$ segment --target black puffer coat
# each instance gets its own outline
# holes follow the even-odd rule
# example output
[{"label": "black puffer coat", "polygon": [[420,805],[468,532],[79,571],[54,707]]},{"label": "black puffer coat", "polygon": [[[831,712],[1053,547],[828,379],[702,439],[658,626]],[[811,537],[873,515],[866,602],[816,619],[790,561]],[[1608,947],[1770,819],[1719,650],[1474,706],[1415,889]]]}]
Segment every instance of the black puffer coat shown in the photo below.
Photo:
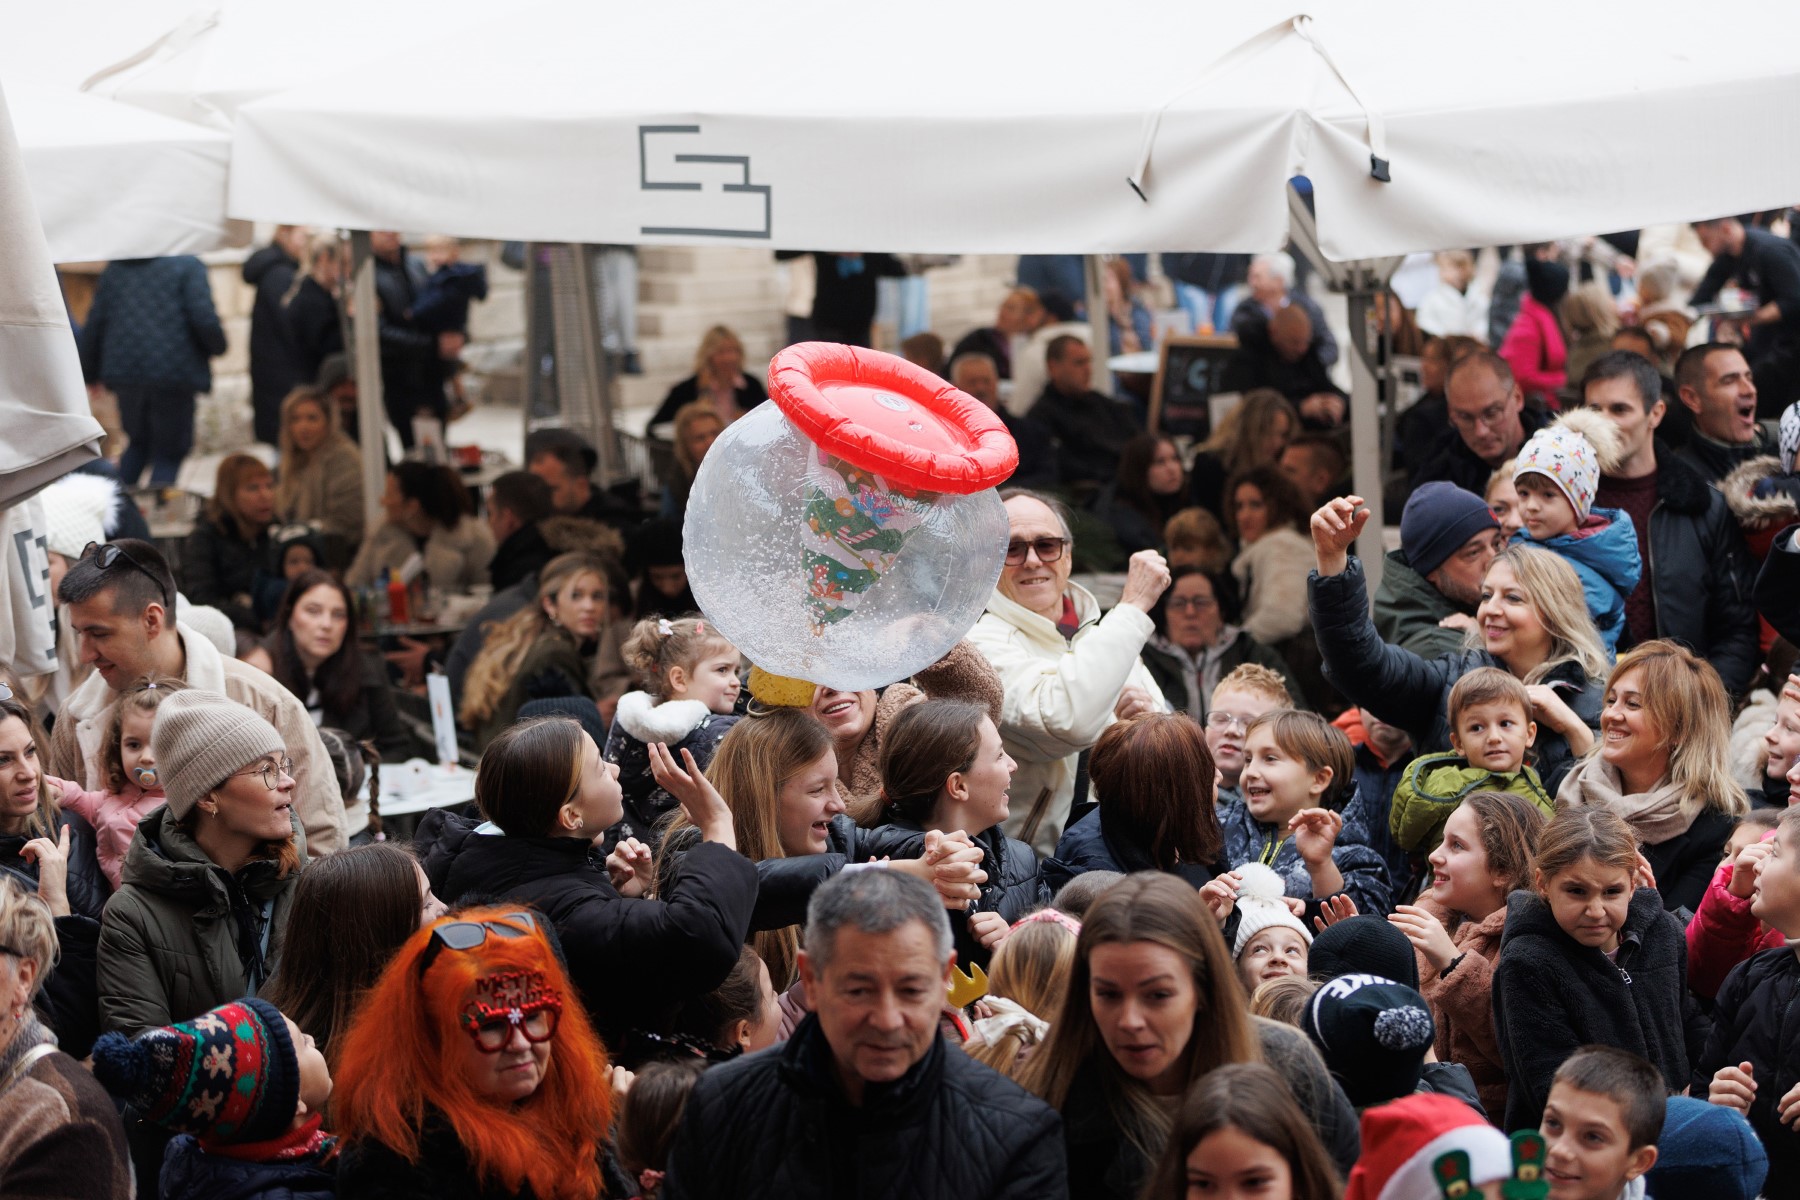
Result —
[{"label": "black puffer coat", "polygon": [[1509,1082],[1504,1128],[1511,1130],[1538,1127],[1555,1071],[1572,1052],[1584,1044],[1608,1045],[1635,1053],[1658,1066],[1671,1093],[1686,1086],[1690,1075],[1685,1012],[1687,956],[1684,932],[1654,889],[1640,888],[1632,898],[1615,961],[1599,950],[1580,945],[1555,923],[1549,904],[1534,892],[1515,891],[1509,899],[1506,922],[1492,986],[1496,1038]]},{"label": "black puffer coat", "polygon": [[714,843],[698,843],[683,857],[661,899],[625,899],[618,894],[590,843],[583,838],[523,837],[478,833],[476,823],[443,810],[433,810],[422,819],[415,844],[435,893],[451,906],[473,897],[506,899],[531,905],[550,919],[560,940],[570,972],[598,1032],[614,1048],[630,1029],[656,1027],[676,1003],[716,989],[737,963],[756,893],[756,871],[743,855]]},{"label": "black puffer coat", "polygon": [[1061,1200],[1069,1195],[1060,1117],[1042,1101],[937,1037],[921,1061],[891,1085],[868,1084],[861,1106],[848,1103],[836,1079],[832,1053],[816,1016],[808,1016],[784,1045],[710,1069],[695,1086],[670,1155],[663,1193],[665,1200],[730,1197],[734,1200],[873,1200],[878,1197],[932,1197],[962,1200]]},{"label": "black puffer coat", "polygon": [[[1001,828],[995,825],[970,839],[984,852],[981,867],[988,875],[973,910],[952,911],[950,917],[958,963],[965,966],[972,961],[986,966],[992,955],[968,931],[969,912],[997,912],[1009,925],[1035,909],[1051,902],[1051,888],[1041,875],[1039,859],[1030,845],[1005,835]],[[919,824],[899,817],[869,833],[875,856],[911,859],[923,857],[926,831]]]},{"label": "black puffer coat", "polygon": [[1800,960],[1792,946],[1762,950],[1734,968],[1723,985],[1716,1002],[1713,1027],[1690,1083],[1690,1095],[1706,1098],[1713,1075],[1722,1067],[1751,1062],[1757,1089],[1748,1117],[1769,1156],[1769,1172],[1763,1193],[1768,1196],[1800,1195],[1800,1133],[1778,1120],[1779,1101],[1800,1082]]},{"label": "black puffer coat", "polygon": [[[1145,846],[1104,825],[1104,806],[1096,805],[1067,828],[1058,843],[1055,856],[1044,861],[1042,871],[1050,887],[1057,890],[1078,875],[1092,871],[1111,871],[1127,874],[1139,871],[1160,869]],[[1222,856],[1219,861],[1209,864],[1179,864],[1172,873],[1199,888],[1230,868]]]},{"label": "black puffer coat", "polygon": [[[849,862],[866,862],[876,854],[869,831],[855,825],[852,820],[840,812],[828,822],[828,850],[823,853],[763,860],[754,864],[758,886],[749,932],[765,932],[803,923],[813,890],[840,872]],[[659,892],[666,893],[677,867],[700,841],[697,829],[685,825],[666,836],[658,860]]]},{"label": "black puffer coat", "polygon": [[[1726,497],[1713,487],[1681,456],[1659,441],[1656,447],[1656,499],[1649,518],[1649,560],[1644,566],[1654,600],[1656,636],[1678,641],[1715,666],[1731,695],[1743,695],[1759,666],[1758,629],[1752,597],[1755,567]],[[1596,496],[1596,503],[1610,504],[1604,477]]]},{"label": "black puffer coat", "polygon": [[[418,1161],[410,1161],[386,1145],[371,1139],[345,1143],[339,1157],[336,1195],[342,1200],[535,1200],[530,1187],[518,1192],[478,1180],[452,1124],[437,1110],[427,1108],[420,1128]],[[620,1180],[603,1178],[606,1197],[628,1195]]]},{"label": "black puffer coat", "polygon": [[[54,925],[60,949],[58,961],[45,980],[34,1003],[43,1022],[57,1035],[60,1049],[77,1059],[86,1057],[99,1033],[97,954],[101,916],[112,889],[97,862],[95,835],[90,824],[73,812],[59,812],[60,825],[70,829],[70,847],[66,887],[71,914],[55,918]],[[37,893],[38,867],[19,853],[31,837],[20,835],[0,835],[0,877],[8,877],[32,895]]]},{"label": "black puffer coat", "polygon": [[[1351,703],[1367,708],[1380,719],[1409,732],[1418,755],[1451,749],[1447,711],[1448,693],[1459,678],[1476,667],[1507,667],[1486,650],[1470,649],[1426,659],[1383,642],[1370,614],[1366,580],[1360,559],[1351,554],[1345,571],[1333,576],[1309,575],[1311,618],[1326,677]],[[1591,728],[1597,729],[1604,698],[1604,680],[1589,680],[1578,665],[1566,662],[1547,674],[1542,682],[1555,686],[1563,701]],[[1566,738],[1540,724],[1534,762],[1547,791],[1553,795],[1575,760]]]}]

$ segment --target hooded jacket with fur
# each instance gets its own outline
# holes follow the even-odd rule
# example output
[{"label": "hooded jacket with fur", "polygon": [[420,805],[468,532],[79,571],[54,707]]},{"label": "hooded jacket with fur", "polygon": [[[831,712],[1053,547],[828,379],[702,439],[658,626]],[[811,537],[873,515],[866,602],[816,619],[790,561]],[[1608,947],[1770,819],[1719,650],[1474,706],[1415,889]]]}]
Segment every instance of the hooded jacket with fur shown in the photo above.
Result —
[{"label": "hooded jacket with fur", "polygon": [[651,743],[665,743],[679,765],[682,750],[690,751],[698,768],[704,772],[724,735],[742,718],[735,715],[714,713],[699,700],[674,700],[658,702],[645,691],[631,691],[620,698],[602,755],[606,761],[618,765],[625,814],[617,837],[634,837],[653,847],[661,839],[660,821],[679,806],[677,800],[657,783],[651,771],[648,748]]}]

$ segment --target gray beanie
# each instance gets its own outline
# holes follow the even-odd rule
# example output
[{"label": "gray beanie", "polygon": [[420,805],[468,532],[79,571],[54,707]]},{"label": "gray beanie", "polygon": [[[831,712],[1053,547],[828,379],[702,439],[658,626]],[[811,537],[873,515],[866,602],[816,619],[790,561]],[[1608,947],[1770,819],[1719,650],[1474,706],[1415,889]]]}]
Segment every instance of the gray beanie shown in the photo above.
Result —
[{"label": "gray beanie", "polygon": [[206,793],[265,756],[286,754],[286,746],[277,731],[252,709],[215,692],[191,689],[172,693],[157,709],[152,734],[152,746],[170,811],[178,819],[184,819]]}]

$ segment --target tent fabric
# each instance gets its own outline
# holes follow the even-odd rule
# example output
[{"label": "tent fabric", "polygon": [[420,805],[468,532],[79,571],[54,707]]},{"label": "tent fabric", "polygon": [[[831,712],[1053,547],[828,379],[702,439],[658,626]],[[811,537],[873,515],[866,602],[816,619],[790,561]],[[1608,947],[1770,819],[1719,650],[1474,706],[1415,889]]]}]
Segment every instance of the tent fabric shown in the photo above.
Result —
[{"label": "tent fabric", "polygon": [[52,261],[62,263],[197,253],[248,240],[249,228],[224,216],[231,139],[227,134],[97,96],[28,82],[9,86],[8,93],[26,177],[43,223]]},{"label": "tent fabric", "polygon": [[19,145],[13,134],[6,95],[0,92],[0,264],[0,377],[0,442],[0,510],[14,506],[71,469],[98,456],[103,430],[91,415],[72,330],[23,169]]},{"label": "tent fabric", "polygon": [[[711,0],[664,7],[541,2],[496,13],[478,87],[465,72],[344,71],[248,103],[237,112],[229,210],[237,217],[555,241],[763,245],[844,251],[991,252],[1247,251],[1277,248],[1289,233],[1284,185],[1295,174],[1312,180],[1322,251],[1339,262],[1449,247],[1533,240],[1786,204],[1800,193],[1800,160],[1775,152],[1767,122],[1800,103],[1800,6],[1752,0],[1729,21],[1621,20],[1607,7],[1532,0],[1483,9],[1416,0],[1316,0],[1305,9],[1265,0],[1222,6],[1127,0],[1075,21],[1019,0],[922,0],[879,31],[847,29],[843,6],[797,0],[778,9]],[[447,61],[483,39],[470,30],[411,49],[412,61]],[[1374,149],[1382,150],[1391,183],[1371,177]]]}]

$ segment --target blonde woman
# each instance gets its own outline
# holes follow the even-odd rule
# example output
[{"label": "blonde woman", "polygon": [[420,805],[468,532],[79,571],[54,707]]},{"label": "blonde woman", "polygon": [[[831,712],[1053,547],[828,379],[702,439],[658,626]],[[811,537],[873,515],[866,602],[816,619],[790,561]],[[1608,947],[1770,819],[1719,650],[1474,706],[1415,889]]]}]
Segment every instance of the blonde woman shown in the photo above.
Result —
[{"label": "blonde woman", "polygon": [[282,403],[280,414],[280,467],[275,504],[282,521],[307,523],[338,543],[339,550],[353,550],[363,540],[364,518],[360,479],[361,465],[359,448],[339,429],[337,407],[315,389],[303,387],[293,390]]},{"label": "blonde woman", "polygon": [[314,235],[307,245],[300,271],[282,301],[283,312],[299,375],[304,382],[316,381],[325,358],[345,350],[343,327],[338,302],[344,270],[342,252],[337,234],[328,232]]},{"label": "blonde woman", "polygon": [[474,732],[477,749],[485,746],[516,719],[520,707],[529,700],[559,696],[592,696],[589,681],[598,640],[606,621],[608,598],[606,565],[599,555],[579,552],[555,557],[540,573],[535,602],[489,628],[483,649],[468,670],[459,718]]},{"label": "blonde woman", "polygon": [[1570,381],[1580,381],[1593,361],[1610,350],[1610,340],[1620,326],[1618,307],[1606,285],[1596,279],[1573,289],[1563,302],[1561,315],[1567,331],[1568,342],[1566,371]]},{"label": "blonde woman", "polygon": [[701,461],[712,444],[723,431],[728,421],[720,415],[715,406],[704,400],[697,400],[681,407],[675,414],[673,431],[675,472],[665,488],[661,509],[664,517],[680,517],[685,511],[688,496]]},{"label": "blonde woman", "polygon": [[1556,794],[1560,804],[1606,806],[1626,820],[1639,839],[1666,908],[1697,910],[1739,817],[1750,809],[1745,791],[1731,776],[1729,758],[1730,704],[1721,679],[1711,665],[1674,641],[1658,640],[1643,643],[1621,656],[1606,683],[1600,726],[1603,737],[1567,777]]},{"label": "blonde woman", "polygon": [[732,330],[721,324],[707,330],[696,352],[693,375],[673,385],[649,424],[656,426],[673,420],[684,406],[697,402],[709,404],[724,423],[728,424],[768,398],[763,383],[744,373],[745,351],[742,342]]},{"label": "blonde woman", "polygon": [[1525,684],[1533,706],[1537,770],[1553,793],[1578,759],[1594,745],[1609,660],[1587,610],[1580,582],[1571,566],[1554,552],[1515,543],[1498,555],[1484,577],[1473,630],[1468,633],[1465,648],[1429,660],[1382,641],[1371,617],[1363,566],[1348,550],[1368,522],[1369,511],[1358,496],[1333,499],[1314,513],[1310,522],[1318,569],[1309,596],[1311,620],[1328,679],[1350,700],[1389,724],[1408,731],[1420,753],[1451,748],[1445,707],[1450,687],[1469,669],[1483,665],[1503,668]]},{"label": "blonde woman", "polygon": [[1197,452],[1190,470],[1189,499],[1224,521],[1228,502],[1224,487],[1229,476],[1254,467],[1278,464],[1284,446],[1300,430],[1297,412],[1287,399],[1272,389],[1260,388],[1246,392],[1237,407],[1228,412]]}]

